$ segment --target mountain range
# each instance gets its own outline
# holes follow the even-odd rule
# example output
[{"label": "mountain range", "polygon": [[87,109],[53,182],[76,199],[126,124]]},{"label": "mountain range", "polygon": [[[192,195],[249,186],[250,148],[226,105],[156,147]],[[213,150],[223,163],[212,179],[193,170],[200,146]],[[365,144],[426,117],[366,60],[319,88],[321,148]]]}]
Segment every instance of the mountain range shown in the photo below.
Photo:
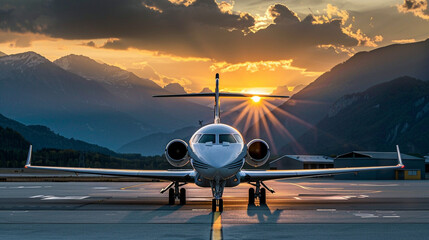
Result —
[{"label": "mountain range", "polygon": [[[313,82],[297,93],[293,95],[291,99],[272,111],[273,116],[282,124],[287,131],[280,131],[276,125],[268,121],[268,131],[255,125],[245,133],[246,138],[260,137],[267,140],[271,146],[278,150],[290,142],[296,142],[299,137],[312,128],[325,117],[327,116],[332,105],[339,99],[345,95],[364,91],[369,88],[378,84],[383,83],[402,76],[409,76],[426,81],[429,80],[429,39],[421,42],[402,44],[395,44],[377,49],[367,52],[359,52],[343,63],[338,64],[329,71],[323,74]],[[277,153],[286,153],[281,151],[277,151]]]},{"label": "mountain range", "polygon": [[[0,113],[25,124],[46,126],[48,131],[59,133],[67,138],[74,138],[124,152],[141,153],[145,155],[161,154],[166,143],[173,138],[185,138],[190,136],[200,120],[205,124],[212,122],[212,102],[189,100],[179,98],[173,100],[152,98],[152,95],[178,93],[186,93],[185,89],[178,84],[171,84],[162,88],[150,80],[138,77],[133,73],[114,66],[99,62],[85,56],[69,55],[52,62],[35,52],[27,52],[19,54],[0,56]],[[410,89],[396,82],[409,82],[417,85],[429,80],[429,39],[421,42],[391,45],[370,51],[358,53],[346,61],[337,65],[300,90],[301,86],[294,89],[292,98],[271,111],[270,118],[265,122],[260,120],[244,132],[245,139],[261,138],[267,140],[272,148],[274,154],[296,152],[322,153],[340,150],[356,148],[368,150],[373,142],[355,141],[344,131],[345,136],[335,132],[331,122],[347,128],[354,125],[347,125],[346,121],[356,123],[343,116],[343,112],[361,102],[366,102],[362,95],[368,96],[376,92],[381,95],[390,93],[380,90],[380,84],[388,83],[399,88]],[[396,125],[392,128],[387,119],[368,115],[367,118],[377,125],[391,128],[378,128],[379,132],[358,131],[381,141],[376,149],[384,149],[393,144],[393,140],[387,141],[388,132],[395,133],[396,129],[405,129],[403,120],[393,118]],[[228,112],[243,101],[230,99],[223,101],[222,123],[233,124],[241,112],[240,108]],[[425,151],[424,146],[410,140],[407,136],[398,134],[392,139],[408,146],[410,151]],[[321,144],[320,148],[314,145],[314,129],[318,129],[317,138],[341,144],[341,148]],[[407,98],[415,100],[413,95],[399,95],[393,101],[410,103]],[[417,128],[418,122],[407,121],[407,127],[403,134]],[[290,93],[288,86],[278,86],[276,93]],[[357,105],[356,109],[348,111],[356,119],[360,118],[353,113],[366,107]],[[329,140],[328,134],[338,137],[337,141]],[[243,132],[243,122],[235,126]],[[424,93],[405,90],[417,95]],[[422,116],[422,121],[426,112],[420,109]],[[421,128],[418,132],[424,132],[425,128]],[[395,113],[394,108],[387,108]],[[405,78],[396,79],[403,76],[409,76]],[[366,116],[367,112],[359,112]]]},{"label": "mountain range", "polygon": [[402,151],[423,154],[429,152],[429,82],[409,77],[401,77],[391,81],[374,86],[362,92],[343,96],[331,106],[327,116],[313,128],[297,139],[297,143],[291,143],[281,150],[285,152],[292,152],[298,154],[310,153],[317,154],[339,154],[354,150],[375,151],[394,151],[396,143],[400,145]]},{"label": "mountain range", "polygon": [[53,63],[33,51],[20,54],[10,55],[0,57],[0,112],[14,119],[27,124],[36,124],[45,125],[67,137],[71,137],[98,144],[112,149],[116,149],[126,143],[151,133],[161,131],[171,131],[198,123],[198,119],[210,119],[212,114],[209,108],[181,99],[176,100],[174,105],[166,99],[154,99],[151,95],[171,93],[149,80],[140,78],[135,75],[120,68],[97,62],[89,58],[82,56],[70,55],[57,60]]},{"label": "mountain range", "polygon": [[[116,153],[106,148],[96,145],[87,143],[79,140],[66,138],[54,132],[46,126],[36,125],[25,125],[23,124],[8,118],[0,114],[0,127],[3,129],[10,129],[22,136],[20,139],[16,137],[17,134],[11,134],[12,131],[4,131],[10,135],[15,137],[12,139],[17,139],[21,150],[24,144],[24,149],[28,148],[31,143],[35,151],[43,148],[64,149],[71,149],[80,151],[91,152],[95,152],[104,154],[109,155],[115,155]],[[6,142],[6,140],[2,138],[2,142]],[[10,147],[5,149],[12,149]]]},{"label": "mountain range", "polygon": [[190,126],[192,127],[187,127],[174,131],[170,133],[158,133],[150,134],[141,138],[126,144],[118,149],[119,152],[124,153],[138,153],[147,156],[162,155],[166,146],[171,140],[176,139],[181,139],[188,142],[193,134],[198,130],[198,127],[194,127]]}]

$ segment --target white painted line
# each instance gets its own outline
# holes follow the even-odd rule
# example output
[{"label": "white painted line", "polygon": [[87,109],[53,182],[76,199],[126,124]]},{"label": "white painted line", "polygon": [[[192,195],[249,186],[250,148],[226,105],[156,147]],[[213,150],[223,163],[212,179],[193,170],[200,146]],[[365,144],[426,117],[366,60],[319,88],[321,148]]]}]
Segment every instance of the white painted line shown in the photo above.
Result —
[{"label": "white painted line", "polygon": [[33,195],[35,196],[31,196],[30,198],[41,198],[45,195]]},{"label": "white painted line", "polygon": [[401,216],[395,216],[397,215],[393,216],[383,216],[383,218],[398,218]]},{"label": "white painted line", "polygon": [[87,198],[90,196],[70,196],[60,197],[52,196],[46,197],[45,195],[45,197],[41,199],[44,200],[82,200]]},{"label": "white painted line", "polygon": [[90,197],[88,196],[70,196],[60,197],[49,195],[35,195],[28,198],[41,198],[41,200],[82,200]]},{"label": "white painted line", "polygon": [[352,215],[358,216],[356,217],[367,218],[377,218],[380,216],[373,215],[375,214],[365,213],[355,213]]},{"label": "white painted line", "polygon": [[398,184],[383,184],[385,185],[381,184],[349,184],[352,186],[362,186],[377,187],[387,187],[394,186],[398,186]]},{"label": "white painted line", "polygon": [[192,209],[192,211],[201,212],[199,211],[203,212],[206,211],[210,211],[210,209]]},{"label": "white painted line", "polygon": [[31,189],[42,188],[42,186],[20,186],[16,187],[10,187],[10,189]]},{"label": "white painted line", "polygon": [[326,212],[334,212],[337,210],[335,209],[318,209],[315,211]]}]

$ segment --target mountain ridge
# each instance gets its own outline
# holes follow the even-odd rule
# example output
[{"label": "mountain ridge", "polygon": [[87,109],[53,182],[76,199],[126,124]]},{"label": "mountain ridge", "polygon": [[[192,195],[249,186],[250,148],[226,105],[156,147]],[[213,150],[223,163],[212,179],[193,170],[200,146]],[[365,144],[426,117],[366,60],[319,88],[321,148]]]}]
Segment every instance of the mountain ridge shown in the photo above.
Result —
[{"label": "mountain ridge", "polygon": [[290,152],[301,154],[308,152],[320,154],[339,154],[354,150],[377,151],[391,151],[397,143],[401,146],[401,150],[414,153],[425,154],[429,148],[429,141],[428,137],[429,131],[429,82],[405,76],[390,81],[376,85],[362,92],[346,95],[337,100],[332,106],[329,114],[313,128],[298,138],[296,143],[290,143],[283,148],[282,152]]},{"label": "mountain ridge", "polygon": [[270,122],[268,124],[269,133],[263,127],[258,135],[256,125],[249,129],[245,134],[248,137],[259,137],[265,139],[275,148],[279,149],[286,144],[294,141],[327,115],[330,107],[337,99],[347,94],[363,91],[382,82],[386,82],[401,76],[410,76],[424,80],[429,80],[429,39],[419,42],[404,44],[395,44],[365,52],[361,52],[357,53],[346,61],[335,66],[331,70],[326,72],[300,91],[292,96],[292,98],[272,111],[272,115],[283,125],[287,132],[275,130],[276,126]]},{"label": "mountain ridge", "polygon": [[45,126],[39,125],[25,125],[19,122],[6,117],[0,113],[0,127],[7,129],[8,128],[13,130],[21,134],[24,139],[33,145],[33,150],[39,150],[44,148],[65,149],[71,149],[79,151],[83,151],[96,152],[109,155],[115,155],[116,153],[106,148],[97,145],[84,142],[79,140],[66,138],[60,135],[53,132],[52,130]]}]

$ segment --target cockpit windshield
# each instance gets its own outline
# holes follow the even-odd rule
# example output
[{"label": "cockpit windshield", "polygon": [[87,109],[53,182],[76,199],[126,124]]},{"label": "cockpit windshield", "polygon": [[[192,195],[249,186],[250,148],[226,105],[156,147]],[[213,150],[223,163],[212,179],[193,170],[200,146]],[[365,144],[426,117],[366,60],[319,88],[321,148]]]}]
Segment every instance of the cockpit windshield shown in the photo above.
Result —
[{"label": "cockpit windshield", "polygon": [[239,134],[234,134],[235,139],[240,143],[243,143],[243,140]]},{"label": "cockpit windshield", "polygon": [[219,143],[222,144],[225,142],[231,143],[235,143],[237,142],[235,138],[234,138],[232,134],[220,134],[219,137]]},{"label": "cockpit windshield", "polygon": [[199,140],[198,142],[201,143],[205,143],[210,142],[215,143],[216,139],[215,138],[215,134],[203,134]]}]

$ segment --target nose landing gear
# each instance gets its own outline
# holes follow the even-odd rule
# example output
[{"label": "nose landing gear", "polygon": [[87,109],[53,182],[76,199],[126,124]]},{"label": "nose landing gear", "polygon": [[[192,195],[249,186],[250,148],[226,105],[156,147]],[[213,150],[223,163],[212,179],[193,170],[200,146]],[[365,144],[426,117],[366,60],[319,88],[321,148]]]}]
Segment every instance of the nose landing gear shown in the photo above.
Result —
[{"label": "nose landing gear", "polygon": [[214,198],[212,200],[212,212],[216,212],[218,206],[219,209],[219,212],[223,212],[223,201],[222,196],[224,188],[226,183],[225,181],[220,181],[219,179],[215,179],[217,180],[210,181],[212,192]]},{"label": "nose landing gear", "polygon": [[217,208],[218,206],[219,208],[219,212],[223,212],[223,199],[212,199],[212,212],[216,212]]}]

